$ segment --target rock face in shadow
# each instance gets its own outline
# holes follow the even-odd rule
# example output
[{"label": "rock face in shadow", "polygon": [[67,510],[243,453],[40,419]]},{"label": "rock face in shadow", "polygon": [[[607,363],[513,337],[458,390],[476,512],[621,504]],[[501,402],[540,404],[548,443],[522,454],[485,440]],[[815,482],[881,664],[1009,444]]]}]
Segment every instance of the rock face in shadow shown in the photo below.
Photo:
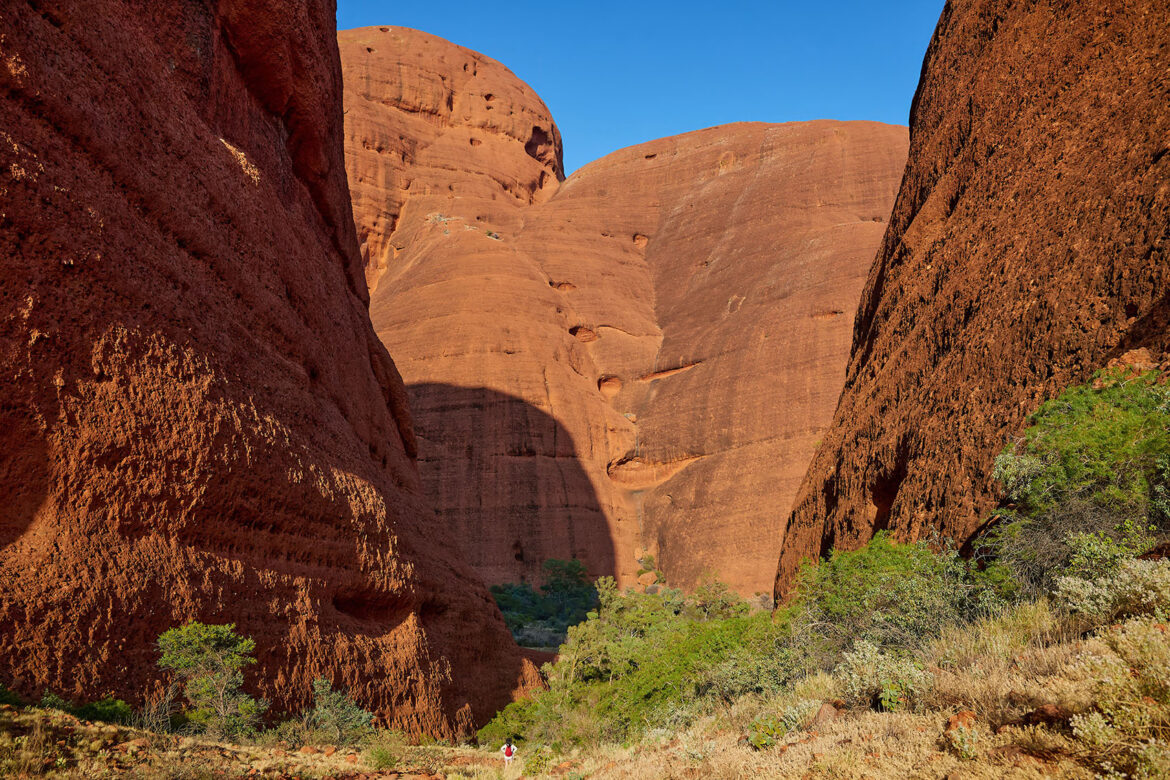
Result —
[{"label": "rock face in shadow", "polygon": [[[533,548],[582,551],[596,571],[606,572],[614,569],[614,549],[598,540],[608,540],[608,521],[593,492],[592,484],[577,457],[573,436],[553,417],[519,398],[488,389],[435,384],[419,384],[406,387],[418,421],[419,468],[427,494],[448,497],[435,507],[443,526],[458,529],[460,543],[471,552],[501,537],[513,540],[512,547],[497,559],[489,559],[486,553],[498,556],[501,552],[491,547],[476,558],[479,571],[492,582],[516,581],[518,573],[526,577],[537,574],[545,558],[534,556]],[[459,485],[474,485],[476,492],[451,489]],[[518,500],[521,496],[544,497],[526,504]]]},{"label": "rock face in shadow", "polygon": [[993,459],[1039,404],[1128,350],[1144,347],[1156,354],[1170,348],[1170,262],[1166,244],[1170,219],[1170,88],[1169,5],[1153,0],[1101,4],[983,1],[947,2],[929,48],[912,110],[910,158],[889,226],[866,285],[857,314],[846,384],[829,433],[809,469],[786,528],[776,592],[789,586],[801,559],[835,547],[856,547],[881,528],[910,539],[935,531],[960,540],[970,536],[996,500],[990,472]]},{"label": "rock face in shadow", "polygon": [[90,698],[109,692],[136,702],[158,683],[154,642],[162,630],[190,619],[234,624],[257,641],[258,665],[248,673],[249,688],[282,711],[308,703],[312,678],[324,675],[401,729],[453,736],[490,716],[532,668],[521,660],[483,583],[464,562],[422,498],[405,391],[393,363],[369,324],[364,268],[354,232],[342,155],[341,85],[332,4],[318,0],[152,4],[106,1],[8,4],[0,19],[0,274],[0,503],[0,680],[33,698],[47,688],[69,697]]},{"label": "rock face in shadow", "polygon": [[[614,153],[561,182],[559,134],[540,98],[498,63],[439,39],[402,28],[367,28],[339,33],[346,88],[346,158],[372,291],[371,318],[409,385],[485,388],[517,399],[554,420],[568,436],[533,435],[516,454],[507,449],[524,420],[462,391],[434,391],[412,405],[420,430],[438,431],[439,441],[422,442],[421,477],[439,513],[451,522],[471,564],[491,582],[535,579],[545,558],[581,557],[594,575],[611,574],[631,585],[651,555],[672,584],[689,586],[712,574],[747,594],[770,590],[781,541],[774,534],[837,401],[849,344],[849,319],[883,230],[905,159],[906,129],[872,123],[736,124],[663,139]],[[513,457],[535,458],[545,471],[536,484],[512,478]],[[449,416],[469,419],[455,433],[441,423]]]}]

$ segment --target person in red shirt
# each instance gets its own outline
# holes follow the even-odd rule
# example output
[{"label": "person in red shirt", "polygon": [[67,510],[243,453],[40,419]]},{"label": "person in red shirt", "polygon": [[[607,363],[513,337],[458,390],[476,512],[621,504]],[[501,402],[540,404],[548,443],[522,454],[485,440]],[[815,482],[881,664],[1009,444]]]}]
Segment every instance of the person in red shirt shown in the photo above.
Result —
[{"label": "person in red shirt", "polygon": [[504,755],[505,766],[510,765],[516,752],[516,748],[511,738],[508,738],[501,750]]}]

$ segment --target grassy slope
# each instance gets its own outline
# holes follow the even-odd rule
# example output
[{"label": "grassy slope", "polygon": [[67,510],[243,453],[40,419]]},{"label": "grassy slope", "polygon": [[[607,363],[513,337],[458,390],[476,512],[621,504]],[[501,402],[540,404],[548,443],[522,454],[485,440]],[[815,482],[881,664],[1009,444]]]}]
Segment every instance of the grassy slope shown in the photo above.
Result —
[{"label": "grassy slope", "polygon": [[[1019,608],[1002,618],[955,630],[936,641],[929,650],[934,684],[921,713],[883,713],[866,710],[842,711],[833,721],[788,735],[770,750],[756,751],[740,739],[755,717],[801,699],[832,700],[840,696],[839,682],[826,675],[813,676],[789,692],[771,698],[746,698],[676,734],[656,733],[630,747],[602,747],[557,757],[546,768],[552,776],[612,778],[738,778],[761,777],[888,778],[995,777],[1093,777],[1093,773],[1080,763],[1085,750],[1070,739],[1067,722],[1029,727],[1019,721],[1042,704],[1077,713],[1093,705],[1095,682],[1082,661],[1111,654],[1105,641],[1061,636],[1060,624],[1044,603]],[[0,707],[0,774],[90,777],[127,772],[144,777],[209,777],[220,771],[228,776],[315,777],[441,775],[450,778],[497,778],[525,776],[525,754],[505,773],[495,744],[480,748],[412,747],[382,735],[380,744],[397,759],[392,767],[375,774],[371,749],[343,749],[329,757],[280,747],[228,744],[84,722],[62,712]],[[968,708],[978,713],[967,757],[962,757],[946,735],[949,717]]]}]

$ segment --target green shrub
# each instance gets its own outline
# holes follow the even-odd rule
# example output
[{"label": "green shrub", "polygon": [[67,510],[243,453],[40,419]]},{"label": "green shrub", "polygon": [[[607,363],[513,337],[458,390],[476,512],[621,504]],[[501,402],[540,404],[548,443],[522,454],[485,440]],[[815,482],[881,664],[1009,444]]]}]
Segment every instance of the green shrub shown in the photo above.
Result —
[{"label": "green shrub", "polygon": [[68,701],[49,689],[46,689],[43,694],[37,706],[42,709],[50,709],[68,712],[73,711],[73,705]]},{"label": "green shrub", "polygon": [[834,675],[842,681],[846,698],[851,704],[868,706],[883,711],[904,711],[914,708],[928,689],[931,679],[930,675],[911,659],[884,652],[875,644],[865,641],[858,641],[852,652],[845,653],[843,662],[834,671]]},{"label": "green shrub", "polygon": [[854,551],[834,551],[828,560],[804,568],[799,576],[795,608],[806,610],[819,635],[810,639],[818,643],[826,664],[831,664],[852,641],[866,641],[885,647],[914,649],[922,646],[923,641],[936,636],[944,626],[973,619],[991,611],[999,604],[993,589],[951,549],[936,553],[924,542],[898,544],[881,531],[868,544]]},{"label": "green shrub", "polygon": [[1019,445],[998,457],[994,474],[1004,485],[1007,497],[1023,512],[1032,516],[1072,500],[1086,500],[1099,505],[1123,508],[1135,516],[1146,517],[1156,508],[1151,503],[1165,494],[1167,483],[1167,460],[1170,456],[1170,387],[1160,383],[1161,375],[1157,371],[1134,377],[1118,372],[1102,372],[1094,384],[1070,387],[1057,398],[1042,405],[1030,418],[1031,424]]},{"label": "green shrub", "polygon": [[[46,689],[37,705],[40,709],[51,709],[66,712],[86,720],[129,725],[135,721],[135,714],[129,704],[122,700],[109,695],[100,700],[80,706],[76,706],[51,690]],[[19,703],[17,702],[0,702],[1,703]]]},{"label": "green shrub", "polygon": [[379,745],[374,745],[366,752],[367,760],[371,767],[376,770],[391,770],[397,768],[400,762],[400,758],[396,751],[387,746]]},{"label": "green shrub", "polygon": [[315,705],[307,719],[312,726],[330,734],[334,745],[346,745],[354,743],[370,732],[373,715],[369,712],[362,709],[344,692],[334,691],[329,680],[319,678],[313,681]]},{"label": "green shrub", "polygon": [[1068,536],[1070,556],[1064,571],[1066,576],[1089,579],[1103,577],[1116,572],[1123,562],[1135,558],[1155,545],[1156,539],[1152,532],[1156,530],[1155,526],[1140,524],[1127,518],[1115,526],[1113,535],[1102,532],[1090,533],[1076,533]]},{"label": "green shrub", "polygon": [[1004,507],[992,529],[979,544],[980,556],[1006,568],[1028,596],[1053,592],[1060,576],[1101,576],[1124,560],[1147,550],[1170,528],[1170,389],[1157,371],[1135,377],[1116,372],[1103,372],[1093,384],[1069,388],[1057,398],[1044,404],[1032,417],[1022,439],[997,457],[992,475],[1004,486]]},{"label": "green shrub", "polygon": [[184,693],[191,707],[187,714],[192,724],[212,734],[238,735],[252,731],[266,708],[266,703],[254,699],[242,692],[243,667],[256,661],[250,656],[256,646],[254,640],[236,635],[233,624],[207,625],[193,621],[181,627],[173,628],[163,633],[158,642],[161,653],[159,667],[175,672],[184,682]]},{"label": "green shrub", "polygon": [[541,747],[534,750],[523,758],[523,770],[525,775],[536,777],[548,774],[552,768],[555,759],[555,755],[553,751],[546,747]]},{"label": "green shrub", "polygon": [[960,725],[944,733],[944,741],[956,756],[964,760],[974,760],[978,755],[979,732],[973,727],[965,725]]},{"label": "green shrub", "polygon": [[816,715],[821,703],[815,700],[801,700],[786,708],[781,713],[762,716],[752,721],[747,732],[748,743],[758,751],[772,747],[791,733],[805,729]]},{"label": "green shrub", "polygon": [[588,612],[597,606],[597,591],[588,580],[584,565],[580,561],[549,559],[543,565],[544,582],[539,592],[526,583],[513,583],[491,586],[491,591],[511,632],[519,645],[531,647],[556,647],[565,641],[567,628],[584,620]]},{"label": "green shrub", "polygon": [[1121,563],[1116,571],[1091,580],[1077,577],[1063,577],[1057,583],[1057,602],[1070,612],[1086,616],[1100,623],[1110,622],[1123,617],[1149,615],[1164,619],[1170,616],[1170,560],[1137,560],[1131,559]]},{"label": "green shrub", "polygon": [[1140,618],[1104,631],[1102,636],[1112,652],[1106,656],[1093,656],[1083,662],[1090,679],[1095,681],[1096,707],[1093,711],[1072,717],[1073,734],[1107,777],[1165,777],[1170,770],[1170,645],[1166,625],[1152,618]]},{"label": "green shrub", "polygon": [[123,700],[114,698],[111,694],[100,700],[77,708],[71,711],[78,717],[89,720],[128,725],[135,721],[135,715],[129,704]]},{"label": "green shrub", "polygon": [[714,579],[705,579],[684,602],[682,613],[684,617],[699,620],[720,620],[748,614],[750,606],[724,583]]},{"label": "green shrub", "polygon": [[0,704],[6,704],[14,706],[18,706],[23,704],[23,702],[18,695],[0,682]]},{"label": "green shrub", "polygon": [[[706,583],[689,596],[668,587],[654,593],[620,592],[611,577],[597,581],[598,607],[584,622],[570,628],[556,664],[545,666],[550,689],[508,706],[480,732],[481,740],[499,741],[518,735],[534,743],[568,746],[627,741],[658,729],[676,731],[715,707],[727,707],[744,695],[771,695],[820,670],[834,669],[855,638],[900,651],[888,657],[894,660],[922,647],[946,625],[971,619],[992,609],[993,592],[952,549],[937,554],[925,543],[895,544],[883,533],[857,552],[842,552],[802,572],[797,597],[778,611],[750,614],[746,604],[719,582]],[[889,661],[883,669],[896,672],[874,691],[888,708],[904,707],[917,696],[920,676]]]},{"label": "green shrub", "polygon": [[[553,745],[576,745],[625,740],[656,728],[676,729],[685,726],[714,699],[729,700],[749,690],[769,689],[783,681],[784,654],[772,655],[784,630],[768,613],[746,614],[746,605],[723,585],[710,582],[690,597],[667,587],[656,593],[619,592],[612,578],[597,580],[598,608],[589,613],[586,621],[570,628],[556,665],[546,666],[550,690],[508,706],[480,732],[480,741],[500,741],[509,736],[519,736],[531,742]],[[744,671],[732,658],[754,661],[753,667]]]}]

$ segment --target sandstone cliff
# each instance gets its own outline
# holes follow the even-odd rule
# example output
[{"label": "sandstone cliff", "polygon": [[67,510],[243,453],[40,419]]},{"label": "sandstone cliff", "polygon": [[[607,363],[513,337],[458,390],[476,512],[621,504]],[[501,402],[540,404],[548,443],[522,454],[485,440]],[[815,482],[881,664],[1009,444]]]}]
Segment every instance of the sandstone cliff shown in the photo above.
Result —
[{"label": "sandstone cliff", "polygon": [[1170,6],[1157,0],[1106,3],[964,0],[947,3],[929,47],[911,115],[910,158],[889,226],[866,284],[857,315],[845,387],[831,427],[804,480],[784,534],[776,590],[782,593],[803,557],[860,544],[881,528],[912,539],[936,530],[962,541],[974,531],[996,500],[989,473],[993,459],[1040,402],[1131,348],[1170,349],[1170,262],[1166,244],[1170,219],[1170,48],[1166,44]]},{"label": "sandstone cliff", "polygon": [[345,80],[347,164],[372,292],[371,318],[404,374],[419,432],[420,471],[426,491],[472,563],[490,582],[534,578],[545,558],[581,557],[594,575],[611,573],[631,585],[651,555],[671,583],[690,587],[708,575],[718,576],[746,594],[770,590],[780,540],[774,534],[776,518],[784,515],[837,400],[848,350],[850,318],[905,166],[906,129],[870,123],[735,124],[627,148],[587,166],[560,184],[560,136],[544,103],[511,73],[486,57],[416,31],[389,27],[344,31],[339,36]]},{"label": "sandstone cliff", "polygon": [[342,154],[341,78],[331,1],[157,3],[64,1],[8,4],[0,12],[0,388],[0,679],[33,697],[47,688],[77,699],[111,692],[137,702],[156,678],[154,641],[160,632],[187,619],[230,623],[257,639],[259,663],[250,687],[280,710],[306,703],[312,677],[327,676],[400,728],[450,735],[484,719],[506,701],[525,669],[482,583],[464,563],[422,499],[404,387],[369,322],[364,267],[353,228]]}]

